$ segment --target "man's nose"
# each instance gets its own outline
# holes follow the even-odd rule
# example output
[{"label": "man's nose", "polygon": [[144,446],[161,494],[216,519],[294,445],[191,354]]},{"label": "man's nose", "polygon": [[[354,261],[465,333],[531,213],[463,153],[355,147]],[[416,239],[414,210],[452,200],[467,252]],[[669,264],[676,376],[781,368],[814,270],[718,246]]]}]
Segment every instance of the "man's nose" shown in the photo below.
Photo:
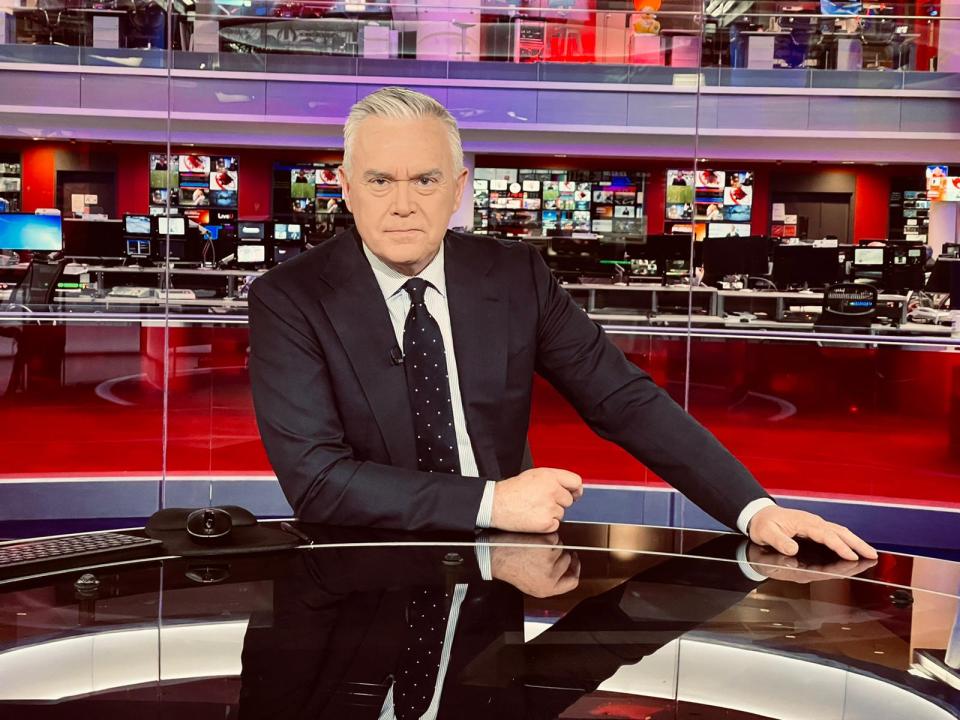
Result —
[{"label": "man's nose", "polygon": [[403,181],[395,182],[395,190],[393,200],[393,212],[398,215],[405,216],[411,214],[414,210],[411,200],[409,182]]}]

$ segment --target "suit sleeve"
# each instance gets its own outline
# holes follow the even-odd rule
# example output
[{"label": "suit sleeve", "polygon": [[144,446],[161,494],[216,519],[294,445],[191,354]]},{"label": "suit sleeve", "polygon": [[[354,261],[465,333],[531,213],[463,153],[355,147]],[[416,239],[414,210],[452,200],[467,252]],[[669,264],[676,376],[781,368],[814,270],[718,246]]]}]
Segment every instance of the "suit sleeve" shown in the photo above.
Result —
[{"label": "suit sleeve", "polygon": [[723,524],[735,529],[738,515],[749,502],[768,495],[748,471],[714,436],[678,405],[643,371],[627,360],[624,355],[559,285],[538,253],[531,247],[530,256],[538,305],[537,369],[574,407],[592,429],[600,436],[619,445]]},{"label": "suit sleeve", "polygon": [[249,368],[254,405],[260,434],[269,459],[287,499],[299,519],[309,522],[409,530],[475,530],[485,480],[445,474],[440,482],[434,474],[355,459],[345,437],[332,386],[333,381],[321,347],[302,311],[282,289],[261,278],[252,285],[249,297],[250,351]]}]

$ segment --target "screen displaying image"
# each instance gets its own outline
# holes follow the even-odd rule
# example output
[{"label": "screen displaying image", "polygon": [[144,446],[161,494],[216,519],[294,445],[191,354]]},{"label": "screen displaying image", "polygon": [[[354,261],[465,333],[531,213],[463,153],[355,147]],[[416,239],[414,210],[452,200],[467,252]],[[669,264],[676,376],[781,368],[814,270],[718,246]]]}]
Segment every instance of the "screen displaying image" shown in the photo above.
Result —
[{"label": "screen displaying image", "polygon": [[337,186],[341,185],[339,174],[335,167],[326,167],[317,169],[316,174],[316,182],[318,185]]},{"label": "screen displaying image", "polygon": [[149,257],[151,250],[151,245],[150,240],[142,239],[128,238],[126,241],[126,254],[130,257]]},{"label": "screen displaying image", "polygon": [[217,207],[236,207],[238,202],[238,195],[237,191],[225,190],[211,190],[209,196],[210,205]]},{"label": "screen displaying image", "polygon": [[300,224],[276,223],[274,227],[274,239],[278,241],[291,242],[299,242],[302,238],[302,229]]},{"label": "screen displaying image", "polygon": [[539,192],[541,184],[540,181],[534,180],[524,180],[522,183],[522,190],[525,192]]},{"label": "screen displaying image", "polygon": [[614,207],[614,218],[635,218],[635,209],[632,205],[630,206],[622,205],[618,205]]},{"label": "screen displaying image", "polygon": [[544,229],[556,229],[558,220],[558,213],[553,210],[547,210],[542,213],[542,221]]},{"label": "screen displaying image", "polygon": [[151,219],[149,215],[126,215],[124,218],[124,233],[132,235],[151,235]]},{"label": "screen displaying image", "polygon": [[592,231],[596,233],[611,233],[613,230],[613,221],[608,219],[596,219],[592,221]]},{"label": "screen displaying image", "polygon": [[572,194],[576,192],[577,188],[577,183],[570,181],[561,181],[559,184],[559,190],[561,194]]},{"label": "screen displaying image", "polygon": [[149,157],[150,169],[150,189],[156,188],[163,189],[174,188],[179,185],[178,162],[177,156],[171,156],[172,166],[168,166],[167,156],[160,154],[151,154]]},{"label": "screen displaying image", "polygon": [[180,187],[202,188],[209,189],[210,180],[208,174],[196,173],[180,173]]},{"label": "screen displaying image", "polygon": [[522,205],[523,209],[532,210],[536,210],[540,209],[541,205],[541,200],[538,198],[527,198],[522,200]]},{"label": "screen displaying image", "polygon": [[728,187],[724,189],[723,201],[724,205],[743,205],[748,206],[752,205],[752,187],[740,185],[736,187]]},{"label": "screen displaying image", "polygon": [[265,262],[265,246],[261,244],[250,244],[248,245],[238,245],[236,252],[237,262],[241,264],[253,264]]},{"label": "screen displaying image", "polygon": [[150,203],[152,205],[164,205],[166,204],[169,193],[167,189],[161,189],[157,188],[151,190]]},{"label": "screen displaying image", "polygon": [[217,173],[215,172],[227,171],[235,173],[238,172],[238,161],[236,157],[230,156],[225,157],[216,157],[212,159],[212,168],[211,172]]},{"label": "screen displaying image", "polygon": [[182,173],[201,173],[207,175],[211,172],[211,159],[209,156],[188,154],[179,156],[179,171]]},{"label": "screen displaying image", "polygon": [[507,180],[498,179],[490,180],[490,190],[493,191],[507,192],[510,184]]},{"label": "screen displaying image", "polygon": [[589,231],[590,227],[590,215],[589,211],[575,211],[573,214],[573,229],[576,231]]},{"label": "screen displaying image", "polygon": [[604,190],[594,190],[592,194],[592,199],[594,203],[603,204],[609,204],[613,202],[613,195],[612,191]]},{"label": "screen displaying image", "polygon": [[671,205],[694,203],[694,181],[695,179],[693,170],[668,170],[666,176],[667,191],[666,194],[666,204]]},{"label": "screen displaying image", "polygon": [[62,227],[61,216],[55,216],[12,213],[0,214],[0,249],[9,250],[25,250],[41,252],[50,252],[62,250]]},{"label": "screen displaying image", "polygon": [[162,236],[169,235],[175,237],[183,237],[186,233],[186,220],[182,217],[169,217],[162,215],[157,217],[158,223],[158,234]]},{"label": "screen displaying image", "polygon": [[726,172],[726,186],[735,187],[742,185],[753,185],[753,172],[738,171],[740,172]]},{"label": "screen displaying image", "polygon": [[241,241],[247,241],[260,240],[264,239],[264,224],[260,222],[240,222],[238,225],[238,239]]},{"label": "screen displaying image", "polygon": [[316,194],[315,184],[316,172],[309,169],[296,169],[291,171],[291,197],[295,199],[313,199]]},{"label": "screen displaying image", "polygon": [[882,266],[884,257],[884,248],[880,247],[874,248],[867,247],[865,248],[858,247],[854,249],[854,264],[861,266]]},{"label": "screen displaying image", "polygon": [[227,190],[236,191],[238,188],[238,174],[236,171],[222,170],[213,172],[209,175],[209,188],[212,190]]},{"label": "screen displaying image", "polygon": [[596,218],[605,219],[612,218],[614,215],[614,206],[610,205],[600,205],[594,207],[594,215]]},{"label": "screen displaying image", "polygon": [[708,226],[708,237],[729,237],[733,236],[746,237],[750,236],[750,226],[746,224],[712,223]]},{"label": "screen displaying image", "polygon": [[546,201],[556,201],[559,197],[559,183],[552,181],[543,182],[543,199]]},{"label": "screen displaying image", "polygon": [[725,218],[720,203],[697,203],[695,215],[696,219],[710,222],[721,221]]},{"label": "screen displaying image", "polygon": [[696,186],[698,191],[702,189],[718,189],[724,187],[725,183],[725,173],[722,171],[717,171],[706,169],[702,170],[698,170],[696,174]]},{"label": "screen displaying image", "polygon": [[722,208],[722,216],[725,221],[734,223],[749,222],[751,219],[751,205],[724,205]]},{"label": "screen displaying image", "polygon": [[191,187],[180,187],[180,200],[179,205],[183,207],[208,206],[210,203],[210,190],[207,188]]},{"label": "screen displaying image", "polygon": [[670,204],[666,205],[666,217],[670,220],[693,220],[693,205],[689,203],[686,204]]}]

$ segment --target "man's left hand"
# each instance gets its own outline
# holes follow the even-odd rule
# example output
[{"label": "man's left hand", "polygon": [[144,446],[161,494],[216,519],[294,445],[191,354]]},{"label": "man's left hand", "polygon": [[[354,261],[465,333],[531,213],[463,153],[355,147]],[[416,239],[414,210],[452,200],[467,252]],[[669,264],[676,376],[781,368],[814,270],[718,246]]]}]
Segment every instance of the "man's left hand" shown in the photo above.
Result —
[{"label": "man's left hand", "polygon": [[784,555],[793,556],[799,551],[798,543],[792,538],[798,537],[809,539],[827,546],[845,560],[855,561],[860,558],[877,559],[877,551],[844,526],[827,521],[815,514],[798,510],[783,508],[775,505],[766,507],[756,513],[749,523],[749,538],[758,545],[771,547]]}]

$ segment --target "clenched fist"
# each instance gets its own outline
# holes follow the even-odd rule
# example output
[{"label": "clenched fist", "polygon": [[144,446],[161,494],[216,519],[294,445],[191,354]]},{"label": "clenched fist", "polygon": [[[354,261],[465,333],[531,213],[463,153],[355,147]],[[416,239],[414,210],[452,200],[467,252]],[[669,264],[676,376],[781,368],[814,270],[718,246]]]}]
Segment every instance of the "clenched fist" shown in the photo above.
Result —
[{"label": "clenched fist", "polygon": [[495,487],[492,520],[492,527],[505,531],[539,533],[549,533],[557,530],[565,512],[583,493],[582,480],[580,476],[568,471],[550,468],[533,468],[513,477],[498,482]]}]

